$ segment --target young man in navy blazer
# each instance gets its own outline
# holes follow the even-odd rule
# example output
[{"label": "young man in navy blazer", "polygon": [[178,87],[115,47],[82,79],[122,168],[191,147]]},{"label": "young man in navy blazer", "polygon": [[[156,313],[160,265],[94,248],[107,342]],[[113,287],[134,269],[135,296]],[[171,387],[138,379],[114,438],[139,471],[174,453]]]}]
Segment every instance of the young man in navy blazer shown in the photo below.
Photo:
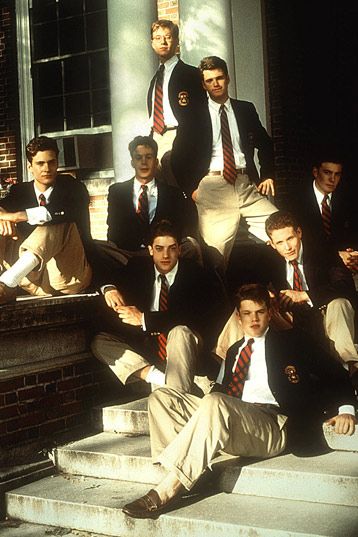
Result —
[{"label": "young man in navy blazer", "polygon": [[[155,463],[160,463],[168,472],[165,478],[144,496],[124,506],[123,513],[136,518],[155,518],[167,509],[171,504],[185,489],[190,490],[220,450],[236,456],[265,458],[280,455],[287,446],[295,447],[303,432],[321,433],[326,410],[329,414],[328,423],[335,427],[336,433],[353,435],[355,428],[354,394],[346,373],[330,356],[324,354],[315,344],[307,345],[307,340],[294,330],[275,332],[269,327],[270,317],[270,298],[266,288],[256,284],[242,286],[237,295],[238,319],[245,337],[233,345],[228,351],[214,391],[201,399],[193,395],[179,392],[168,387],[159,388],[149,396],[149,417],[152,451]],[[232,389],[241,383],[240,389]]]},{"label": "young man in navy blazer", "polygon": [[55,140],[42,135],[31,140],[26,147],[29,172],[33,175],[33,181],[14,184],[7,195],[0,202],[0,261],[3,271],[0,277],[0,303],[5,303],[15,298],[18,285],[34,296],[46,296],[57,294],[79,293],[90,284],[92,273],[85,254],[84,246],[90,243],[89,195],[85,186],[78,180],[67,174],[58,174],[58,148]]}]

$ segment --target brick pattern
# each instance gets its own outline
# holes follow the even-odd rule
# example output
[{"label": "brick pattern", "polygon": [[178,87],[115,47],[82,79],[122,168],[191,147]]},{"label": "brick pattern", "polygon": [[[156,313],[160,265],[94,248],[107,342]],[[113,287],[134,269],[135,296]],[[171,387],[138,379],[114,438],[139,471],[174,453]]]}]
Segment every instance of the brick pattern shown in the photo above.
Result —
[{"label": "brick pattern", "polygon": [[175,23],[178,23],[179,17],[179,9],[178,0],[157,0],[158,12],[158,19],[166,19],[171,20]]},{"label": "brick pattern", "polygon": [[92,406],[118,391],[118,382],[107,368],[95,360],[88,359],[75,364],[52,370],[5,380],[0,383],[0,445],[4,447],[23,444],[29,441],[48,438],[55,434],[89,423]]},{"label": "brick pattern", "polygon": [[16,180],[18,171],[17,166],[16,150],[18,138],[19,128],[18,120],[19,116],[17,96],[18,90],[17,70],[16,61],[17,56],[16,51],[16,43],[15,20],[14,2],[5,0],[2,0],[0,8],[0,183],[5,186],[8,179]]}]

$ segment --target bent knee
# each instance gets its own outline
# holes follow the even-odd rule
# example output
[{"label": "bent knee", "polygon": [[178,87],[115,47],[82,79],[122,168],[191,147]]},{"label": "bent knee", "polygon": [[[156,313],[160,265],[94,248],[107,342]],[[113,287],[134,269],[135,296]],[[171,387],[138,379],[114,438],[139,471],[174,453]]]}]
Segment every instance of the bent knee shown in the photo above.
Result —
[{"label": "bent knee", "polygon": [[353,311],[353,307],[349,299],[345,298],[336,298],[329,302],[326,309],[342,311],[340,310],[349,311]]},{"label": "bent knee", "polygon": [[168,340],[171,338],[189,338],[196,337],[194,333],[188,326],[184,325],[177,325],[170,330],[168,334]]}]

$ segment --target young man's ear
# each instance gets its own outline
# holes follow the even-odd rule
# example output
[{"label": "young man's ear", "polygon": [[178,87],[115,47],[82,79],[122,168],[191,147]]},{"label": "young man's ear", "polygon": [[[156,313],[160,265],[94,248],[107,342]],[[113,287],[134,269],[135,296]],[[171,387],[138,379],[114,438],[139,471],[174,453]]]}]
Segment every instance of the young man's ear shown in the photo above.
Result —
[{"label": "young man's ear", "polygon": [[315,179],[317,178],[319,171],[317,167],[315,165],[312,169],[312,174]]},{"label": "young man's ear", "polygon": [[153,249],[151,245],[148,245],[148,250],[150,255],[153,256]]}]

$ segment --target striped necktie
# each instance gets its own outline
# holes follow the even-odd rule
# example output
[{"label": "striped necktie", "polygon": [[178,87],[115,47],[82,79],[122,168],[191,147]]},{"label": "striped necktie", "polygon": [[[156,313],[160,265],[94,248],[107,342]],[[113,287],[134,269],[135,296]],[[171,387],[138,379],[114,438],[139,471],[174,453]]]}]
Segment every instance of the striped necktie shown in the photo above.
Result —
[{"label": "striped necktie", "polygon": [[163,134],[165,130],[164,118],[163,109],[163,87],[164,67],[163,63],[158,70],[157,73],[155,87],[154,103],[153,124],[153,130],[159,134]]},{"label": "striped necktie", "polygon": [[[165,275],[161,274],[159,275],[161,282],[161,286],[159,298],[159,311],[168,311],[168,302],[169,288],[167,279]],[[165,360],[167,355],[166,352],[167,337],[164,333],[160,333],[157,337],[158,343],[158,356],[161,360]]]},{"label": "striped necktie", "polygon": [[149,215],[148,196],[147,192],[148,188],[147,185],[141,185],[141,191],[138,200],[137,214],[140,219],[144,224],[148,224],[149,222]]},{"label": "striped necktie", "polygon": [[303,291],[303,284],[301,274],[299,270],[297,259],[292,261],[290,261],[290,262],[293,267],[293,290],[298,291]]},{"label": "striped necktie", "polygon": [[231,137],[227,114],[224,105],[221,105],[220,110],[221,134],[222,138],[223,156],[224,165],[223,172],[224,179],[231,184],[235,184],[236,175],[237,175],[236,171],[235,162]]},{"label": "striped necktie", "polygon": [[38,198],[39,200],[39,206],[45,206],[47,205],[46,198],[44,195],[44,194],[41,193]]},{"label": "striped necktie", "polygon": [[231,381],[227,387],[227,391],[228,395],[229,395],[241,398],[242,396],[245,380],[246,380],[250,365],[252,352],[252,344],[254,343],[254,339],[250,338],[247,343],[242,349],[239,355]]},{"label": "striped necktie", "polygon": [[321,204],[322,210],[322,216],[323,226],[326,234],[329,235],[331,234],[331,210],[329,205],[328,204],[328,195],[326,194],[323,199]]}]

